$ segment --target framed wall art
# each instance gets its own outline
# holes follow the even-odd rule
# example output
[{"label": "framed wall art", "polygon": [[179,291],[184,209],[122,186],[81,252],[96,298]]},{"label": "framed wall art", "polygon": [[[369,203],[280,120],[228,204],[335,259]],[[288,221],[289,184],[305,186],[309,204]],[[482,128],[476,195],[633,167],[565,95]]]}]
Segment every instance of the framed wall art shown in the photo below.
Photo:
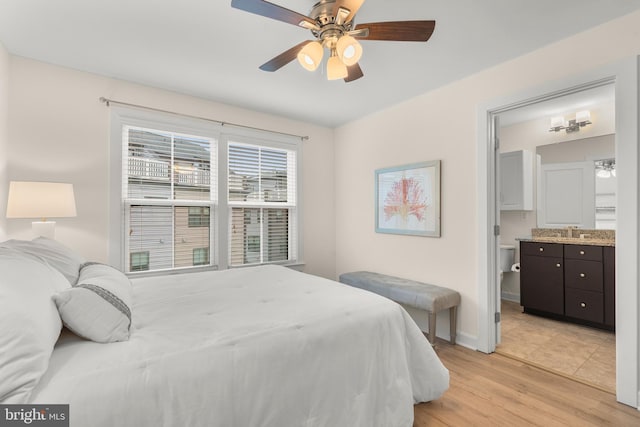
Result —
[{"label": "framed wall art", "polygon": [[437,160],[375,170],[375,196],[376,200],[375,219],[376,223],[375,228],[377,233],[385,233],[440,237],[440,160]]}]

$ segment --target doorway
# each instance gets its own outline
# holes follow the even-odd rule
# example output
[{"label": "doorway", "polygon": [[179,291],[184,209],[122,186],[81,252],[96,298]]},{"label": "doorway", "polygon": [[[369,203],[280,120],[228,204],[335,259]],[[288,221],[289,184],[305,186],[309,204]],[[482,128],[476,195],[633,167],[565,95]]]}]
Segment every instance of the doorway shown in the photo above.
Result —
[{"label": "doorway", "polygon": [[[500,280],[498,291],[500,299],[501,319],[496,351],[501,354],[615,394],[615,333],[525,312],[520,303],[520,276],[528,273],[520,272],[520,241],[530,239],[533,229],[543,229],[560,234],[568,225],[575,226],[587,237],[602,233],[597,240],[612,241],[615,231],[615,85],[609,83],[499,113],[499,146],[496,171],[502,176],[495,178],[499,182],[500,258]],[[596,174],[596,163],[607,158],[607,165],[614,172],[607,171],[607,179]],[[545,304],[559,304],[564,312],[564,296],[561,291],[558,297],[544,296]],[[601,221],[604,209],[595,205],[602,199],[611,208],[609,221]],[[568,127],[577,115],[589,116],[582,126]],[[520,168],[514,168],[514,157],[520,161]],[[512,188],[520,180],[525,188]],[[602,276],[602,262],[592,265],[600,267]],[[551,262],[546,258],[541,258],[542,262]]]},{"label": "doorway", "polygon": [[616,155],[619,181],[616,248],[620,255],[616,260],[616,394],[617,400],[633,407],[638,408],[638,292],[638,182],[638,59],[634,57],[626,60],[556,82],[550,82],[544,85],[482,104],[478,109],[478,244],[479,278],[478,283],[479,311],[478,350],[489,353],[495,351],[499,336],[499,318],[500,308],[496,297],[499,280],[499,223],[495,173],[497,165],[495,159],[497,146],[495,139],[494,118],[502,112],[587,89],[596,85],[615,83],[616,133]]}]

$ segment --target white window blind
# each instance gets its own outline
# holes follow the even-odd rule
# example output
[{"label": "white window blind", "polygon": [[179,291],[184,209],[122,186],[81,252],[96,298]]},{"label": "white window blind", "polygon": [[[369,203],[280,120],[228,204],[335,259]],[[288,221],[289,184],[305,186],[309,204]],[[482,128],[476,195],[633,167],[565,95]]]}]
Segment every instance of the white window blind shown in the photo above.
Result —
[{"label": "white window blind", "polygon": [[[217,141],[210,138],[132,126],[123,126],[123,146],[122,189],[124,213],[125,266],[126,272],[163,270],[215,264],[215,236],[217,188]],[[140,257],[141,253],[145,254],[143,264]],[[196,248],[199,255],[194,257]]]},{"label": "white window blind", "polygon": [[228,198],[229,220],[229,265],[236,266],[252,264],[296,261],[297,253],[296,151],[292,150],[229,141],[228,150]]}]

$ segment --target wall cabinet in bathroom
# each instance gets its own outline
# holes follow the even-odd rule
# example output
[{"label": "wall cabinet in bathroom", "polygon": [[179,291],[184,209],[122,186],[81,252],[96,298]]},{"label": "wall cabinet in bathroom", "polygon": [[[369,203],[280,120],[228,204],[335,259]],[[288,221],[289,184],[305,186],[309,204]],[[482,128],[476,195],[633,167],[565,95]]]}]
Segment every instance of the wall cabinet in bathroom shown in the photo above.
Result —
[{"label": "wall cabinet in bathroom", "polygon": [[615,324],[615,248],[605,246],[529,242],[520,241],[521,265],[521,303],[525,312],[553,317],[612,330]]},{"label": "wall cabinet in bathroom", "polygon": [[523,210],[528,211],[533,210],[533,156],[531,151],[525,150],[520,150],[500,154],[500,210]]}]

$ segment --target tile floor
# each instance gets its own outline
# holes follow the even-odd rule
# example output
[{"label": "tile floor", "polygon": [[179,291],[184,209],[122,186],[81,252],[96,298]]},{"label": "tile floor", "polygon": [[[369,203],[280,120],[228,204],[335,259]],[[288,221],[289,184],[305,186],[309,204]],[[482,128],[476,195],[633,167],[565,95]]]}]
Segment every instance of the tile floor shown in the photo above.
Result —
[{"label": "tile floor", "polygon": [[520,304],[502,300],[501,344],[497,348],[497,352],[532,364],[578,380],[615,394],[615,333],[523,313]]}]

